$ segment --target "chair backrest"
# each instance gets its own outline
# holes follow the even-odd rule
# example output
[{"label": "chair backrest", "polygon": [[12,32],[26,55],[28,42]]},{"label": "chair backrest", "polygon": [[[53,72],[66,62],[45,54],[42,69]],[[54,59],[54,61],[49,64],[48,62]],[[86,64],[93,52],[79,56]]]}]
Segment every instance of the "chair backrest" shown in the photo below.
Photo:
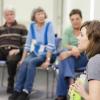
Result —
[{"label": "chair backrest", "polygon": [[59,50],[61,46],[61,43],[62,39],[57,37],[56,39],[55,37],[55,40],[56,50]]}]

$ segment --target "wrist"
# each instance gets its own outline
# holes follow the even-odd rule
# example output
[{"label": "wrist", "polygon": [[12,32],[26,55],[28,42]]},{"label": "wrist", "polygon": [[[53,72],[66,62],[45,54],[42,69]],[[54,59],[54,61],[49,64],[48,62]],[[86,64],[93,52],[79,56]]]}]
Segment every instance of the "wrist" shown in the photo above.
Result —
[{"label": "wrist", "polygon": [[50,57],[47,57],[46,60],[46,62],[50,62]]},{"label": "wrist", "polygon": [[73,53],[73,51],[71,49],[69,52],[69,55],[72,55]]},{"label": "wrist", "polygon": [[84,93],[83,97],[85,100],[89,100],[89,95],[86,93]]}]

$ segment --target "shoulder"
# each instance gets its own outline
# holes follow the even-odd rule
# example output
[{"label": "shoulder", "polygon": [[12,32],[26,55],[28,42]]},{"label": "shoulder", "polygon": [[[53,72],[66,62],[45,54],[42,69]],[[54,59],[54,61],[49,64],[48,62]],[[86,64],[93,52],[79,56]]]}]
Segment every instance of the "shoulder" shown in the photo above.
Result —
[{"label": "shoulder", "polygon": [[0,26],[0,30],[5,30],[5,28],[2,24],[2,26]]},{"label": "shoulder", "polygon": [[14,26],[13,27],[18,29],[27,30],[26,26],[22,24],[19,23]]},{"label": "shoulder", "polygon": [[94,57],[90,58],[90,59],[87,66],[88,76],[89,79],[95,79],[100,80],[100,54],[95,55]]},{"label": "shoulder", "polygon": [[90,58],[89,63],[88,61],[88,65],[93,64],[93,65],[98,64],[100,65],[100,54],[96,54],[94,57]]},{"label": "shoulder", "polygon": [[46,20],[45,25],[54,26],[52,21],[47,21]]},{"label": "shoulder", "polygon": [[73,33],[73,29],[72,26],[70,26],[66,28],[64,34],[69,34]]}]

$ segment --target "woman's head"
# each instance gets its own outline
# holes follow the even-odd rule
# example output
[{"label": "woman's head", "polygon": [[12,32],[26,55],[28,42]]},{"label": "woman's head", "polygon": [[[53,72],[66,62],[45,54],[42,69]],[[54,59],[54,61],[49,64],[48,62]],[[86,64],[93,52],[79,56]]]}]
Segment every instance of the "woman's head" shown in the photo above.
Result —
[{"label": "woman's head", "polygon": [[34,9],[32,13],[31,20],[36,22],[39,23],[44,23],[45,19],[47,18],[47,14],[46,13],[42,8],[38,7],[39,8]]},{"label": "woman's head", "polygon": [[[91,58],[93,56],[96,54],[99,54],[100,52],[100,21],[94,20],[95,21],[90,21],[86,22],[82,25],[81,30],[82,34],[85,34],[86,32],[85,38],[88,38],[86,40],[84,39],[85,41],[83,42],[87,44],[84,44],[87,45],[87,52]],[[82,36],[84,37],[84,35]],[[87,40],[87,43],[86,42]]]}]

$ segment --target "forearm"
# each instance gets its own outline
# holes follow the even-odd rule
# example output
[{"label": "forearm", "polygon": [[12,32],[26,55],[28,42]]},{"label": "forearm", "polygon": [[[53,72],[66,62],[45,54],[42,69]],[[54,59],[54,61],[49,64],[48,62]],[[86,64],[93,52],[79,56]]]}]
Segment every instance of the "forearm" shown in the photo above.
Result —
[{"label": "forearm", "polygon": [[22,55],[21,61],[22,60],[24,60],[28,54],[27,50],[26,52],[25,50]]},{"label": "forearm", "polygon": [[86,94],[84,98],[86,100],[91,100],[88,94]]},{"label": "forearm", "polygon": [[74,47],[75,47],[77,46],[70,45],[66,45],[66,48],[70,50]]},{"label": "forearm", "polygon": [[82,96],[84,100],[91,100],[89,95],[85,90],[84,93],[80,96]]},{"label": "forearm", "polygon": [[72,51],[65,51],[66,57],[67,58],[71,56],[72,56]]},{"label": "forearm", "polygon": [[48,51],[46,55],[46,61],[50,61],[52,54],[52,52]]}]

